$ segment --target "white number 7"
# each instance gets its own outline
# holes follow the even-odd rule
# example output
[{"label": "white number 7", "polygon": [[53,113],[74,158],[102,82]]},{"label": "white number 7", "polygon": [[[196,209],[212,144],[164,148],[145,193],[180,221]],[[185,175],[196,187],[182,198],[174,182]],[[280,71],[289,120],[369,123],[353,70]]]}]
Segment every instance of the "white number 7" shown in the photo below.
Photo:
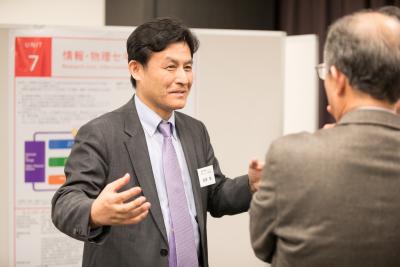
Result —
[{"label": "white number 7", "polygon": [[39,59],[39,55],[28,55],[28,58],[33,60],[31,65],[30,68],[31,73],[35,68]]}]

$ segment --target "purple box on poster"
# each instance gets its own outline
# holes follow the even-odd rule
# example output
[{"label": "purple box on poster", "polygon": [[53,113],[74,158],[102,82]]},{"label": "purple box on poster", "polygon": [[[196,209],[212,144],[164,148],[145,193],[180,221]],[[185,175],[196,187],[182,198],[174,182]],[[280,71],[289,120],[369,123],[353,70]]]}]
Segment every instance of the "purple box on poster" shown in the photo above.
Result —
[{"label": "purple box on poster", "polygon": [[45,141],[26,141],[25,144],[25,182],[45,182]]}]

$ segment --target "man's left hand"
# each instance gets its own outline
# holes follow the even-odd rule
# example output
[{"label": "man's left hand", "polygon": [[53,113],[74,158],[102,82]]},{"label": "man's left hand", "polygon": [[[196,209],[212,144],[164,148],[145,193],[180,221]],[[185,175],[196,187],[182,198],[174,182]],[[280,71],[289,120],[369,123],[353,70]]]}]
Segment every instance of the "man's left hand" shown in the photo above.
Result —
[{"label": "man's left hand", "polygon": [[264,162],[257,160],[254,159],[250,161],[249,166],[248,172],[250,189],[251,189],[252,193],[256,192],[259,188],[260,185],[261,175],[264,165]]}]

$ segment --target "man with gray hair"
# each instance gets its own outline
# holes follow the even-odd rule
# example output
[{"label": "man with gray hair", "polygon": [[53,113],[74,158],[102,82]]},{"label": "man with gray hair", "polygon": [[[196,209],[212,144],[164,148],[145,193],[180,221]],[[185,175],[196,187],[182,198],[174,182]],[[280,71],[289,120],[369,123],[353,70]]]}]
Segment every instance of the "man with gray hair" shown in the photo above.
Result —
[{"label": "man with gray hair", "polygon": [[252,246],[258,258],[271,263],[273,267],[296,266],[328,266],[353,267],[400,266],[400,122],[400,117],[394,114],[394,105],[400,96],[400,23],[394,18],[375,11],[357,13],[339,19],[330,28],[324,50],[324,63],[317,66],[318,75],[324,82],[329,104],[329,110],[337,122],[336,127],[320,130],[313,134],[305,133],[290,135],[279,139],[272,144],[267,155],[260,188],[253,196],[250,211],[250,229]]}]

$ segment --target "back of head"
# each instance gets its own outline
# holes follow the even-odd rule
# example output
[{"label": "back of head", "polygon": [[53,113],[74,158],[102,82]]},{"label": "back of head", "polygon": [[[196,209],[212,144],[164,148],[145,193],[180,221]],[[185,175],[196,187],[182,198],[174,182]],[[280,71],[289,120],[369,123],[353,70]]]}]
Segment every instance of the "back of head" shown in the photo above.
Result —
[{"label": "back of head", "polygon": [[[179,42],[186,42],[190,50],[192,57],[199,47],[199,42],[195,35],[183,23],[176,19],[168,18],[158,18],[147,22],[137,27],[128,38],[127,43],[128,62],[135,60],[145,66],[150,58],[151,54],[155,52],[159,52],[165,49],[168,45]],[[136,87],[136,82],[131,76],[131,81],[134,87]]]},{"label": "back of head", "polygon": [[328,67],[333,65],[347,77],[350,85],[355,89],[367,94],[376,99],[385,101],[392,104],[400,98],[400,23],[396,19],[377,12],[365,11],[353,14],[342,18],[338,20],[330,27],[324,49],[324,60]]},{"label": "back of head", "polygon": [[377,11],[383,14],[397,18],[399,21],[400,19],[400,8],[399,8],[395,6],[385,6],[381,8]]}]

